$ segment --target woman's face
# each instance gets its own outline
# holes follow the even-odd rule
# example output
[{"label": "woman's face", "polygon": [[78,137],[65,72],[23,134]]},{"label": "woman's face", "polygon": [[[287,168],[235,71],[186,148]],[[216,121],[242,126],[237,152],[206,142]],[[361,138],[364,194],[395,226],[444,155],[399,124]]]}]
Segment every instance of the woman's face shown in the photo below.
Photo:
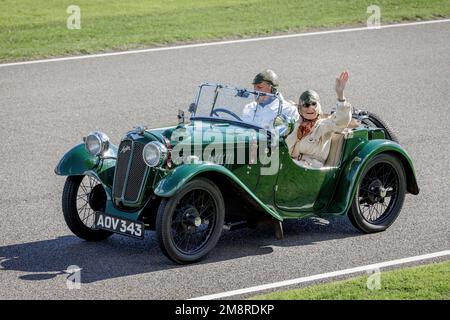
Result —
[{"label": "woman's face", "polygon": [[317,118],[317,109],[316,111],[317,104],[316,102],[308,103],[304,103],[300,102],[299,107],[299,111],[303,118],[309,120],[313,120]]}]

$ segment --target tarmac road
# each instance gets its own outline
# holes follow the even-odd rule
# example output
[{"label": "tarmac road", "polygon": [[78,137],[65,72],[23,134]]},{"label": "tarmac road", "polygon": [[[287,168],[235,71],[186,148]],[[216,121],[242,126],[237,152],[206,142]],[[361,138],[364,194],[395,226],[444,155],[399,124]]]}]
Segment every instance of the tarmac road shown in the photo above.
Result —
[{"label": "tarmac road", "polygon": [[[450,153],[449,123],[450,89],[450,22],[443,23],[242,43],[76,60],[0,67],[0,134],[2,143],[0,157],[0,299],[79,299],[106,298],[185,299],[273,282],[449,249]],[[326,108],[334,103],[334,78],[345,68],[351,73],[346,96],[352,104],[380,114],[396,128],[402,144],[413,158],[421,191],[419,196],[408,195],[400,216],[391,228],[381,234],[363,235],[352,227],[346,217],[324,220],[289,221],[284,224],[285,239],[277,242],[271,232],[245,229],[224,234],[215,249],[205,261],[189,266],[174,265],[163,256],[152,232],[147,232],[145,242],[116,235],[101,243],[88,243],[73,236],[64,223],[61,208],[61,196],[64,178],[55,176],[53,170],[60,157],[90,131],[100,129],[108,134],[115,144],[133,126],[144,123],[150,127],[174,125],[178,108],[187,109],[195,94],[197,85],[204,81],[249,86],[254,74],[270,66],[281,76],[283,95],[295,100],[302,91],[312,87],[318,91]],[[81,267],[81,290],[67,290],[65,271],[71,264]]]}]

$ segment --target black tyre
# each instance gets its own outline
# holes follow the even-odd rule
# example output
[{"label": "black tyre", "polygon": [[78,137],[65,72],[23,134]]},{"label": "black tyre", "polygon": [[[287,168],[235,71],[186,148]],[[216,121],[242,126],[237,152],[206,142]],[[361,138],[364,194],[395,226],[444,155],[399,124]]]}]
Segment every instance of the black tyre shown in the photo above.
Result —
[{"label": "black tyre", "polygon": [[398,137],[393,128],[389,123],[376,114],[368,111],[364,113],[369,117],[360,121],[365,125],[369,126],[370,127],[375,127],[384,129],[386,134],[386,139],[392,140],[393,141],[397,143],[399,143],[399,141]]},{"label": "black tyre", "polygon": [[65,183],[62,198],[62,209],[66,223],[70,230],[77,236],[88,241],[96,241],[103,240],[109,237],[112,233],[107,231],[94,229],[95,211],[104,211],[106,202],[106,194],[104,189],[98,180],[90,176],[83,176],[69,176]]},{"label": "black tyre", "polygon": [[395,156],[388,154],[381,154],[374,157],[362,173],[358,183],[357,190],[348,214],[350,220],[354,227],[365,233],[370,233],[384,231],[393,223],[400,213],[404,201],[406,190],[406,181],[404,169],[401,162]]},{"label": "black tyre", "polygon": [[207,179],[203,178],[199,178],[187,183],[177,194],[170,198],[162,199],[158,211],[156,221],[156,232],[158,241],[162,251],[167,257],[177,263],[182,264],[197,262],[203,258],[214,248],[218,241],[222,232],[224,221],[225,210],[223,197],[219,189],[214,183]]}]

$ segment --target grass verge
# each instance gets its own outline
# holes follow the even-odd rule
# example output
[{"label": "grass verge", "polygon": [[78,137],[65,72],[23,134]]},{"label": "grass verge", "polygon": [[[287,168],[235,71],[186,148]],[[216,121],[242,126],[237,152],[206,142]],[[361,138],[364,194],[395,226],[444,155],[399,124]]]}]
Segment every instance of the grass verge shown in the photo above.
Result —
[{"label": "grass verge", "polygon": [[[416,300],[429,299],[437,300],[440,299],[450,300],[450,260],[446,262],[402,269],[386,272],[382,272],[378,282],[373,274],[347,280],[312,286],[305,288],[254,296],[250,299],[267,300],[267,299],[274,300],[351,300],[355,299],[364,300],[399,300],[412,299]],[[368,289],[368,281],[369,287],[376,288],[372,290]],[[377,288],[377,283],[381,285]]]},{"label": "grass verge", "polygon": [[[131,0],[127,1],[115,0],[40,0],[0,0],[0,62],[24,60],[49,57],[131,49],[172,44],[266,35],[277,33],[295,32],[320,28],[333,28],[341,26],[365,25],[371,13],[367,13],[368,6],[374,4],[380,6],[381,24],[412,20],[424,20],[450,17],[450,0],[380,0],[376,1],[350,0],[327,1],[321,0],[278,0],[274,1],[256,0],[223,0],[219,1],[203,0]],[[68,6],[74,4],[80,7],[80,29],[67,29],[67,21],[70,15],[66,11]]]}]

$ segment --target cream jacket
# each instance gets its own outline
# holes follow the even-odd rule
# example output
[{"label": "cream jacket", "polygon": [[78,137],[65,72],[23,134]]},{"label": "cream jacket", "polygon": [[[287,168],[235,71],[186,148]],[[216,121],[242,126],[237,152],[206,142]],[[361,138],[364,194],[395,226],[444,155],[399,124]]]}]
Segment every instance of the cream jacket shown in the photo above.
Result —
[{"label": "cream jacket", "polygon": [[319,168],[323,166],[329,154],[331,138],[333,132],[340,133],[348,126],[352,118],[351,105],[346,102],[337,102],[336,112],[330,116],[319,120],[316,123],[309,134],[305,136],[300,140],[297,137],[297,132],[301,119],[297,122],[291,134],[285,139],[288,146],[291,157],[298,162],[299,165],[307,167]]}]

